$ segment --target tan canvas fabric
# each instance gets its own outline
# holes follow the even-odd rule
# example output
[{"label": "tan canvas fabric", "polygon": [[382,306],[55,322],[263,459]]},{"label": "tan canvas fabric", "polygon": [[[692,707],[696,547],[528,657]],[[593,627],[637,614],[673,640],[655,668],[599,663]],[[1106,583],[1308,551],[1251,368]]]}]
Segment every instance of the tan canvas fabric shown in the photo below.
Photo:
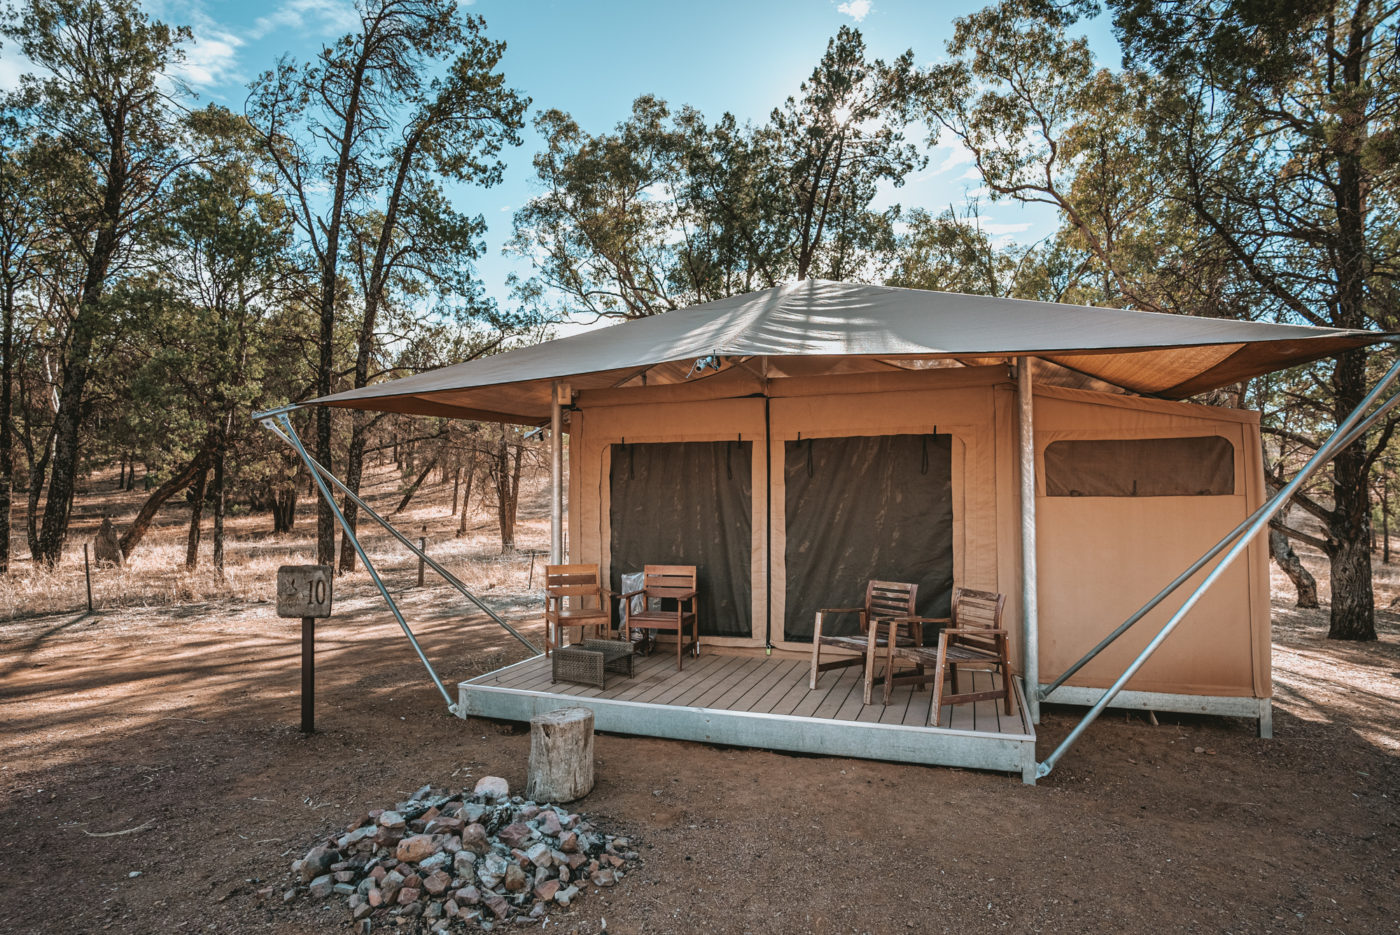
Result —
[{"label": "tan canvas fabric", "polygon": [[[1198,556],[1264,498],[1256,414],[1088,391],[1037,387],[1037,456],[1058,439],[1144,438],[1219,435],[1235,446],[1235,495],[1210,497],[1048,497],[1038,496],[1041,678],[1052,678]],[[1002,366],[979,369],[774,380],[770,387],[773,517],[772,612],[774,645],[803,653],[808,645],[782,640],[785,605],[783,444],[799,437],[939,433],[952,435],[955,583],[1005,593],[1014,655],[1020,658],[1020,575],[1015,391]],[[608,481],[613,443],[746,439],[753,441],[752,635],[747,639],[713,639],[715,645],[761,647],[767,618],[767,479],[763,456],[764,399],[677,399],[677,388],[651,388],[635,393],[629,405],[587,405],[585,393],[570,425],[570,558],[609,566]],[[1128,686],[1145,691],[1263,697],[1269,695],[1267,550],[1260,545],[1222,581]],[[1177,604],[1156,613],[1070,683],[1098,687],[1109,684]]]},{"label": "tan canvas fabric", "polygon": [[[940,365],[982,366],[1019,355],[1036,356],[1070,372],[1139,393],[1181,398],[1255,375],[1387,339],[1376,333],[1234,321],[813,280],[805,280],[564,338],[315,400],[323,405],[537,424],[550,418],[550,385],[561,380],[582,391],[717,381],[711,391],[725,388],[740,396],[744,385],[764,377],[886,372]],[[722,371],[694,369],[701,359],[712,360]],[[741,371],[728,381],[719,379],[731,369]]]}]

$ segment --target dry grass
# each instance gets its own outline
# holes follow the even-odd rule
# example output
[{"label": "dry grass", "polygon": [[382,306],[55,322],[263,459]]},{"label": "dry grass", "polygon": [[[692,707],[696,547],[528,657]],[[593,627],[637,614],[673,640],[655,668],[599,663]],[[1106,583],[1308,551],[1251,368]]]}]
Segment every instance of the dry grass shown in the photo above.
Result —
[{"label": "dry grass", "polygon": [[[93,607],[100,610],[224,602],[273,602],[277,566],[314,562],[315,500],[302,496],[293,534],[273,536],[270,515],[233,515],[226,520],[225,567],[222,577],[212,566],[211,518],[206,510],[198,567],[189,570],[184,565],[190,506],[177,496],[161,510],[156,522],[123,567],[91,567]],[[390,519],[407,536],[428,538],[428,552],[478,593],[524,602],[541,593],[542,559],[531,555],[548,549],[547,475],[524,477],[514,552],[502,555],[494,513],[474,496],[466,536],[455,537],[459,518],[450,514],[451,484],[424,485],[407,511]],[[13,527],[22,534],[12,542],[12,572],[0,577],[0,620],[13,620],[43,614],[80,612],[86,609],[83,544],[90,543],[104,516],[110,516],[120,531],[131,522],[146,493],[115,491],[115,475],[94,476],[77,499],[69,540],[62,561],[52,569],[31,563],[23,537],[24,515],[17,510]],[[392,589],[404,588],[416,583],[417,559],[372,521],[361,522],[362,542],[372,562]],[[383,515],[396,506],[404,484],[391,464],[376,463],[368,468],[363,496]],[[363,567],[336,582],[337,600],[369,595],[375,587]],[[428,568],[426,585],[442,583]]]}]

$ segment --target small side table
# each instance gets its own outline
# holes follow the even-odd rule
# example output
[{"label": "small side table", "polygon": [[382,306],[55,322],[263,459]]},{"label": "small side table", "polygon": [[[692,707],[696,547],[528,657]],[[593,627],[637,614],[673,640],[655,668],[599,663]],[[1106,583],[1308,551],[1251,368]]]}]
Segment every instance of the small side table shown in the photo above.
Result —
[{"label": "small side table", "polygon": [[552,656],[552,681],[566,681],[592,685],[602,689],[606,689],[606,677],[608,673],[620,673],[630,678],[634,676],[634,652],[631,642],[608,640],[585,640],[580,643],[557,648]]}]

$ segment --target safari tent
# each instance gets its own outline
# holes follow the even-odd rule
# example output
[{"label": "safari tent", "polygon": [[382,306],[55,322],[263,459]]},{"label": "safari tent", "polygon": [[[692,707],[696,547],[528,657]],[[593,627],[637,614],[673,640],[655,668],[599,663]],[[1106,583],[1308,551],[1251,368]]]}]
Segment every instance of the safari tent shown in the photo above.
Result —
[{"label": "safari tent", "polygon": [[[698,566],[701,640],[714,659],[677,673],[663,666],[602,692],[551,683],[544,660],[531,660],[461,685],[457,713],[526,718],[568,697],[593,706],[600,729],[806,750],[1020,770],[1031,780],[1038,702],[1095,703],[1182,603],[1178,593],[1048,694],[1042,690],[1266,501],[1257,413],[1181,400],[1378,340],[1374,333],[1232,321],[808,280],[597,330],[318,400],[321,405],[553,426],[556,487],[555,559],[598,564],[615,591],[623,574],[652,562]],[[920,614],[946,616],[955,585],[1003,593],[1018,683],[1015,719],[954,710],[945,726],[920,723],[920,694],[906,692],[898,714],[861,705],[834,675],[825,693],[809,691],[804,665],[818,608],[853,605],[870,578],[916,582]],[[1267,734],[1271,691],[1268,545],[1253,540],[1112,699],[1118,705],[1253,717]],[[1188,589],[1212,571],[1209,562],[1187,582]]]}]

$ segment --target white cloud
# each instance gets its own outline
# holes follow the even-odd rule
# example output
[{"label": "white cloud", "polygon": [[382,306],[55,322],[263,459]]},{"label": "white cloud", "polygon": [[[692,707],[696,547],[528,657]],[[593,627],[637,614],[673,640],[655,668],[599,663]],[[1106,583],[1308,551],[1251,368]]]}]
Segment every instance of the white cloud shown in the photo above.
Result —
[{"label": "white cloud", "polygon": [[998,237],[1023,232],[1031,228],[1030,222],[1016,223],[990,223],[982,220],[978,225],[982,231],[991,236]]},{"label": "white cloud", "polygon": [[849,16],[857,22],[861,22],[868,15],[872,8],[872,4],[871,0],[847,0],[847,2],[842,2],[837,8],[838,12]]},{"label": "white cloud", "polygon": [[[973,153],[958,142],[940,143],[934,150],[935,154],[942,153],[943,157],[936,167],[921,175],[921,178],[931,178],[945,174],[958,167],[972,164],[975,158]],[[971,172],[971,177],[978,177],[975,168]],[[964,178],[969,176],[965,174]]]},{"label": "white cloud", "polygon": [[284,29],[305,30],[317,35],[328,36],[347,32],[358,23],[358,15],[352,3],[345,0],[290,0],[270,16],[258,17],[249,35],[257,40],[272,32]]},{"label": "white cloud", "polygon": [[193,42],[186,47],[184,61],[175,68],[176,75],[195,88],[226,83],[238,79],[237,61],[240,47],[244,45],[244,41],[234,34],[219,27],[211,21],[197,22],[192,26]]},{"label": "white cloud", "polygon": [[0,91],[10,91],[18,89],[21,76],[26,73],[31,73],[37,70],[31,62],[15,48],[4,49],[0,59]]}]

